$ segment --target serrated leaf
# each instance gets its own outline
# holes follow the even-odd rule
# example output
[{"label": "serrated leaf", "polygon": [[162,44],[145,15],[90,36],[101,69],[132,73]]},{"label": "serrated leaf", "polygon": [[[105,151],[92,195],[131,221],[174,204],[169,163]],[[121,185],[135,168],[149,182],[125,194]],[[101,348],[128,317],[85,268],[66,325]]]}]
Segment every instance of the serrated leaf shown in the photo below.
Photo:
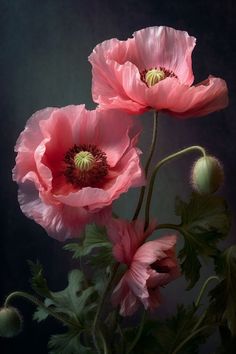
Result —
[{"label": "serrated leaf", "polygon": [[209,294],[211,303],[208,309],[208,319],[213,322],[222,322],[226,321],[228,327],[233,337],[236,337],[236,246],[232,246],[226,249],[218,261],[219,265],[215,268],[219,270],[217,274],[221,277],[221,280],[213,290],[211,290]]},{"label": "serrated leaf", "polygon": [[[198,321],[198,317],[196,314],[196,309],[193,305],[186,308],[182,305],[178,306],[176,315],[163,322],[155,321],[147,321],[144,326],[144,329],[136,348],[135,347],[132,353],[137,353],[137,347],[139,354],[168,354],[173,353],[180,343],[182,343],[192,332]],[[211,333],[205,331],[198,333],[187,342],[178,352],[178,354],[199,354],[199,346],[205,342]]]},{"label": "serrated leaf", "polygon": [[[76,323],[81,325],[81,321],[85,321],[88,316],[89,312],[95,309],[96,305],[92,300],[93,300],[97,297],[96,293],[96,289],[92,286],[86,288],[85,280],[83,273],[79,270],[74,270],[69,273],[68,278],[68,286],[64,290],[57,292],[51,292],[51,297],[45,299],[44,303],[46,307],[52,307],[55,312],[62,314]],[[34,320],[41,321],[47,318],[47,315],[45,310],[41,308],[38,308],[34,315]],[[88,303],[90,299],[92,303]]]},{"label": "serrated leaf", "polygon": [[188,289],[191,289],[199,279],[201,264],[198,257],[212,257],[217,256],[218,252],[216,244],[228,234],[230,227],[230,219],[227,206],[223,198],[212,195],[201,195],[193,193],[188,204],[178,198],[176,200],[176,215],[181,216],[181,223],[178,228],[184,237],[185,241],[184,248],[179,252],[179,257],[182,261],[181,268],[186,278],[189,282]]},{"label": "serrated leaf", "polygon": [[43,268],[39,261],[38,261],[35,263],[29,260],[28,262],[30,269],[32,277],[30,283],[31,281],[31,286],[34,291],[41,296],[50,298],[51,296],[50,290],[49,290],[46,279],[44,277],[43,272]]},{"label": "serrated leaf", "polygon": [[104,267],[102,268],[112,265],[114,262],[114,258],[112,254],[112,246],[107,236],[105,227],[101,227],[94,224],[90,225],[87,225],[84,238],[80,244],[74,243],[70,243],[64,246],[64,250],[68,250],[73,252],[73,258],[78,259],[89,255],[88,262],[95,266]]},{"label": "serrated leaf", "polygon": [[93,354],[93,352],[91,348],[87,347],[82,344],[81,343],[81,333],[76,332],[78,331],[69,330],[69,331],[63,334],[51,336],[48,345],[50,351],[48,352],[51,354]]}]

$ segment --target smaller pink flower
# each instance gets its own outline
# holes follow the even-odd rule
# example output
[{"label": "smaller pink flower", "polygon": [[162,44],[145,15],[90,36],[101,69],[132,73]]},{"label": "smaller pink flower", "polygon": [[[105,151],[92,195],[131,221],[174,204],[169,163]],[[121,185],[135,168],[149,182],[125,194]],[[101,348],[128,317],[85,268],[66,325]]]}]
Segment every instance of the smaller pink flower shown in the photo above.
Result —
[{"label": "smaller pink flower", "polygon": [[170,235],[162,237],[155,240],[143,243],[148,236],[154,231],[156,225],[154,221],[144,233],[144,223],[140,220],[131,223],[121,220],[113,220],[108,227],[108,235],[114,245],[113,250],[114,257],[120,262],[127,264],[128,268],[117,285],[112,294],[112,302],[115,306],[120,305],[120,314],[124,316],[129,316],[133,314],[142,303],[146,309],[154,310],[160,303],[160,288],[166,285],[180,275],[178,264],[175,253],[176,235]]},{"label": "smaller pink flower", "polygon": [[225,108],[228,104],[227,86],[224,80],[210,75],[206,80],[193,85],[194,77],[192,69],[192,52],[195,46],[196,39],[186,32],[163,26],[155,26],[142,29],[134,33],[132,37],[123,42],[113,38],[97,45],[89,57],[93,72],[92,90],[93,98],[101,107],[118,108],[134,114],[138,114],[151,109],[162,111],[180,118],[186,118],[206,115],[212,112]]},{"label": "smaller pink flower", "polygon": [[130,188],[143,185],[145,181],[139,158],[140,151],[136,146],[141,127],[132,117],[118,111],[110,110],[101,110],[87,111],[83,105],[76,106],[72,105],[61,108],[48,108],[37,112],[28,120],[25,130],[20,134],[15,149],[17,153],[16,164],[13,173],[13,178],[19,185],[18,197],[21,208],[25,215],[33,219],[45,229],[49,235],[61,241],[70,238],[79,236],[86,224],[93,222],[104,222],[110,215],[112,202]]}]

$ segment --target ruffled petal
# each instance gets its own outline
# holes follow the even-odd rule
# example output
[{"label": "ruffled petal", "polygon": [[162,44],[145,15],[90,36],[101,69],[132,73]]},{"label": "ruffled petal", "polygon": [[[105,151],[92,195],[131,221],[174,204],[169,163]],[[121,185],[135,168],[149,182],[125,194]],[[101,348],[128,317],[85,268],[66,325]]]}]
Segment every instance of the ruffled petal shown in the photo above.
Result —
[{"label": "ruffled petal", "polygon": [[143,244],[137,251],[134,256],[133,261],[133,262],[137,262],[149,265],[153,263],[158,260],[160,260],[167,257],[166,252],[174,247],[176,243],[176,237],[175,235],[171,235],[169,236],[165,236],[152,241],[149,241]]},{"label": "ruffled petal", "polygon": [[113,292],[112,295],[111,299],[114,306],[120,305],[120,315],[125,316],[130,316],[134,314],[137,310],[140,305],[140,301],[138,299],[132,292],[129,287],[128,282],[127,284],[126,274],[124,274],[124,275],[119,282]]},{"label": "ruffled petal", "polygon": [[223,79],[213,77],[209,75],[209,78],[195,86],[190,87],[185,93],[185,95],[179,101],[177,105],[176,103],[176,108],[172,108],[172,110],[167,110],[168,113],[177,117],[183,118],[204,116],[211,113],[222,109],[228,106],[228,91],[226,83]]},{"label": "ruffled petal", "polygon": [[136,149],[133,148],[126,153],[119,164],[117,164],[113,176],[104,184],[103,189],[99,188],[86,187],[81,189],[81,190],[70,193],[67,195],[57,195],[56,198],[61,202],[74,207],[86,207],[90,209],[88,210],[94,211],[99,208],[105,207],[109,205],[123,193],[127,192],[130,187],[133,187],[143,185],[145,181],[144,175],[142,170],[140,167],[140,161]]},{"label": "ruffled petal", "polygon": [[40,198],[39,191],[35,187],[35,183],[33,183],[29,180],[19,186],[18,197],[19,202],[22,212],[28,217],[32,219],[42,226],[50,236],[60,241],[65,241],[66,239],[79,237],[80,234],[88,223],[95,222],[102,224],[106,222],[110,218],[111,210],[109,209],[104,209],[96,214],[90,213],[84,208],[75,208],[58,203],[52,204],[54,203],[47,204]]},{"label": "ruffled petal", "polygon": [[189,86],[192,84],[194,78],[192,70],[192,62],[191,57],[194,46],[195,48],[196,38],[189,36],[187,32],[176,30],[172,28],[164,26],[156,27],[149,27],[141,30],[134,33],[135,42],[142,67],[138,67],[140,71],[147,70],[157,67],[163,67],[169,71],[173,71],[180,81],[180,82]]}]

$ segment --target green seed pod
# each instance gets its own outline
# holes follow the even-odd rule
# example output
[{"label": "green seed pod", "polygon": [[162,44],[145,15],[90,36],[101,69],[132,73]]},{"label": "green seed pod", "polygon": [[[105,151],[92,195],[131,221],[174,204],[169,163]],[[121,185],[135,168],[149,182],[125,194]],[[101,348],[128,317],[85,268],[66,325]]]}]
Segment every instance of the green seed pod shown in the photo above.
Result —
[{"label": "green seed pod", "polygon": [[194,189],[198,192],[202,194],[211,194],[218,190],[221,185],[223,184],[224,176],[223,168],[219,160],[212,156],[204,156],[197,160],[194,165],[192,169],[192,185]]},{"label": "green seed pod", "polygon": [[4,307],[0,309],[0,336],[3,337],[9,338],[15,336],[19,334],[22,328],[23,323],[22,318],[20,314],[16,308],[12,307]]}]

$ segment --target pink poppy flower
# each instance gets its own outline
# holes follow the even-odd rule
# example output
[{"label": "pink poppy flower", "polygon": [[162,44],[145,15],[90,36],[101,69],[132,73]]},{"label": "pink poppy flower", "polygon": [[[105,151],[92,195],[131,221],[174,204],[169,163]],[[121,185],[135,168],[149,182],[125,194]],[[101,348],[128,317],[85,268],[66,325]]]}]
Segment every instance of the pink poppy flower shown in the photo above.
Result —
[{"label": "pink poppy flower", "polygon": [[111,110],[107,111],[101,110],[87,111],[83,105],[60,108],[47,108],[37,112],[28,120],[25,130],[20,134],[15,149],[17,153],[16,164],[13,170],[13,178],[19,185],[19,200],[23,213],[34,220],[47,230],[49,235],[61,241],[73,237],[77,237],[87,223],[102,221],[110,215],[110,207],[112,202],[131,187],[136,187],[144,184],[144,174],[140,166],[140,161],[139,157],[140,151],[136,146],[140,128],[133,118],[118,111]]},{"label": "pink poppy flower", "polygon": [[136,114],[152,109],[165,112],[171,115],[182,118],[197,116],[202,116],[226,107],[228,103],[227,88],[224,80],[211,76],[196,85],[192,85],[194,80],[191,56],[196,40],[186,32],[163,26],[144,28],[134,33],[133,37],[125,41],[114,39],[108,40],[96,46],[89,58],[92,68],[93,76],[92,89],[93,99],[102,107],[118,108]]},{"label": "pink poppy flower", "polygon": [[112,302],[115,306],[120,305],[120,314],[124,316],[131,316],[138,308],[142,303],[146,309],[154,310],[160,303],[160,288],[166,285],[171,281],[177,278],[180,274],[178,263],[175,254],[176,235],[161,237],[155,240],[143,243],[148,236],[152,233],[156,225],[153,221],[147,231],[143,232],[145,224],[141,221],[136,221],[131,223],[121,220],[114,220],[108,227],[108,236],[114,245],[113,250],[114,257],[121,263],[125,263],[128,267],[112,294]]}]

